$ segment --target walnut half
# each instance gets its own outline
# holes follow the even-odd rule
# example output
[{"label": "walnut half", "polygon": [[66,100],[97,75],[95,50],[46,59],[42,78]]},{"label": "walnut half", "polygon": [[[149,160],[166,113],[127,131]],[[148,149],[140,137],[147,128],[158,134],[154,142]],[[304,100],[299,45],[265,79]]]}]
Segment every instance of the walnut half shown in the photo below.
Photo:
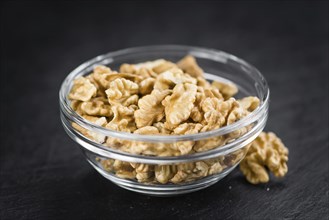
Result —
[{"label": "walnut half", "polygon": [[264,183],[269,182],[269,176],[267,172],[267,168],[277,177],[281,177],[285,176],[288,170],[287,164],[288,158],[288,150],[281,141],[274,133],[270,132],[268,133],[262,132],[252,143],[248,152],[246,156],[240,164],[240,169],[245,176],[248,181],[253,184]]},{"label": "walnut half", "polygon": [[176,85],[171,96],[167,96],[161,103],[165,106],[166,122],[169,128],[173,128],[178,126],[179,124],[188,119],[194,106],[193,102],[194,103],[196,99],[197,87],[196,85],[187,83],[183,83]]}]

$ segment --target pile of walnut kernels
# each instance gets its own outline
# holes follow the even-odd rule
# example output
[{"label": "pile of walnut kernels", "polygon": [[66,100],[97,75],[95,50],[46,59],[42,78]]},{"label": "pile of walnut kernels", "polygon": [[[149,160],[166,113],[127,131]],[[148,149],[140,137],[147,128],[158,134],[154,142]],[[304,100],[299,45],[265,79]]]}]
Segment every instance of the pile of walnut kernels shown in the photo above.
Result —
[{"label": "pile of walnut kernels", "polygon": [[[89,121],[112,130],[139,134],[158,135],[176,135],[193,134],[213,130],[233,123],[249,114],[259,106],[259,99],[255,97],[246,97],[237,101],[233,96],[239,91],[234,84],[214,81],[210,84],[203,76],[203,71],[198,65],[194,57],[186,56],[176,64],[162,59],[136,64],[122,64],[118,73],[105,66],[96,66],[90,75],[76,79],[68,96],[71,101],[71,107],[80,115]],[[173,165],[154,165],[130,163],[112,159],[98,159],[104,169],[122,178],[135,179],[140,182],[151,183],[180,183],[190,181],[221,172],[226,168],[234,165],[246,155],[240,166],[241,171],[246,177],[248,181],[254,184],[268,182],[269,178],[267,171],[268,168],[275,176],[282,177],[287,173],[288,150],[274,133],[263,133],[251,144],[228,155],[209,160]],[[173,143],[150,143],[129,141],[105,136],[85,129],[72,122],[73,127],[87,137],[106,146],[134,154],[161,156],[175,156],[210,150],[223,145],[241,136],[249,130],[250,126],[238,130],[230,134],[199,141],[185,141]]]}]

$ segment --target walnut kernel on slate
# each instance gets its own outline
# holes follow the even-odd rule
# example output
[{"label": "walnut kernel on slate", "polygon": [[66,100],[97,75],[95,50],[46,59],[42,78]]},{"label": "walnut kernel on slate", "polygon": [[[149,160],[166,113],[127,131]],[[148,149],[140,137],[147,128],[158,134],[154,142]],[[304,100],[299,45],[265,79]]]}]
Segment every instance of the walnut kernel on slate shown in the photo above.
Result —
[{"label": "walnut kernel on slate", "polygon": [[[204,77],[203,71],[193,56],[188,55],[176,63],[162,59],[134,64],[123,63],[117,72],[105,66],[95,66],[93,72],[87,76],[77,78],[74,82],[68,97],[71,101],[71,108],[86,120],[108,129],[140,135],[190,135],[213,130],[229,125],[247,116],[258,108],[260,101],[257,97],[250,96],[237,100],[233,97],[238,91],[238,87],[232,83],[216,82],[208,82]],[[251,145],[247,153],[249,145],[226,155],[211,159],[186,163],[167,165],[154,165],[134,163],[130,163],[118,160],[102,158],[96,158],[106,171],[113,173],[120,178],[131,179],[145,183],[157,183],[164,184],[171,183],[178,184],[195,180],[222,172],[224,169],[234,166],[246,155],[245,159],[240,163],[240,169],[250,183],[256,184],[269,181],[267,169],[271,171],[275,176],[282,177],[287,173],[288,150],[284,146],[279,138],[272,133],[262,132]],[[88,130],[73,122],[72,127],[83,136],[104,146],[129,153],[150,156],[178,156],[207,151],[220,147],[240,137],[250,130],[253,126],[246,126],[225,135],[193,141],[180,141],[172,143],[157,143],[125,140],[107,136]]]},{"label": "walnut kernel on slate", "polygon": [[271,172],[277,177],[284,177],[288,170],[287,164],[288,158],[288,149],[285,147],[280,138],[277,137],[274,133],[270,132],[268,133],[262,132],[252,143],[247,154],[243,160],[240,164],[240,168],[242,172],[246,177],[246,178],[251,184],[265,183],[269,181],[269,177],[267,169]]}]

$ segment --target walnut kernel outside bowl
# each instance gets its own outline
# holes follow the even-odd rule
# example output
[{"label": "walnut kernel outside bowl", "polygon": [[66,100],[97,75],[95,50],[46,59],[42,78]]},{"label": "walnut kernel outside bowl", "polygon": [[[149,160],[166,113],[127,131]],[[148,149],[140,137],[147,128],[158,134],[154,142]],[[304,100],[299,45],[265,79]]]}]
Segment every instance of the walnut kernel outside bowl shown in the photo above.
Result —
[{"label": "walnut kernel outside bowl", "polygon": [[[202,189],[214,184],[227,175],[237,166],[244,157],[251,142],[258,136],[265,126],[268,117],[269,97],[269,90],[266,80],[257,69],[246,62],[232,55],[221,51],[187,46],[171,45],[161,45],[159,46],[150,46],[125,49],[98,56],[82,64],[70,73],[63,82],[60,91],[60,113],[63,126],[68,135],[79,145],[90,164],[103,176],[122,188],[141,193],[158,196],[167,196],[188,193]],[[230,125],[206,132],[186,135],[142,135],[110,130],[92,123],[77,114],[70,106],[70,101],[67,97],[75,78],[89,74],[95,65],[107,65],[113,69],[118,69],[122,63],[138,63],[162,58],[175,62],[188,54],[194,56],[205,73],[205,78],[210,81],[214,80],[222,82],[232,82],[238,86],[240,92],[234,97],[239,98],[247,96],[257,96],[260,101],[259,107],[250,114],[238,121]],[[88,138],[75,129],[71,124],[77,124],[90,132],[127,143],[149,144],[155,147],[178,143],[182,144],[193,141],[201,145],[213,142],[223,137],[232,136],[236,137],[224,145],[207,151],[185,155],[166,157],[139,155],[128,153],[106,146]],[[154,181],[155,175],[158,181]],[[242,129],[246,132],[241,133]]]}]

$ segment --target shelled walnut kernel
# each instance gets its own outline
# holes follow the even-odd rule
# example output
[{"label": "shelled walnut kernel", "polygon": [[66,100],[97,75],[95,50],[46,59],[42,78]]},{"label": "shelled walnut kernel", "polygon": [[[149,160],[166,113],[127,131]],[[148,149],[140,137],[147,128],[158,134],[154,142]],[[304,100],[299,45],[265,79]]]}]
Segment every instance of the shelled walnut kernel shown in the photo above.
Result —
[{"label": "shelled walnut kernel", "polygon": [[248,181],[253,184],[264,183],[269,182],[269,177],[267,169],[271,172],[277,177],[284,177],[288,170],[287,164],[288,158],[288,149],[285,147],[280,138],[277,137],[274,133],[270,132],[268,133],[262,132],[252,143],[250,148],[242,162],[240,164],[240,169],[245,176]]}]

